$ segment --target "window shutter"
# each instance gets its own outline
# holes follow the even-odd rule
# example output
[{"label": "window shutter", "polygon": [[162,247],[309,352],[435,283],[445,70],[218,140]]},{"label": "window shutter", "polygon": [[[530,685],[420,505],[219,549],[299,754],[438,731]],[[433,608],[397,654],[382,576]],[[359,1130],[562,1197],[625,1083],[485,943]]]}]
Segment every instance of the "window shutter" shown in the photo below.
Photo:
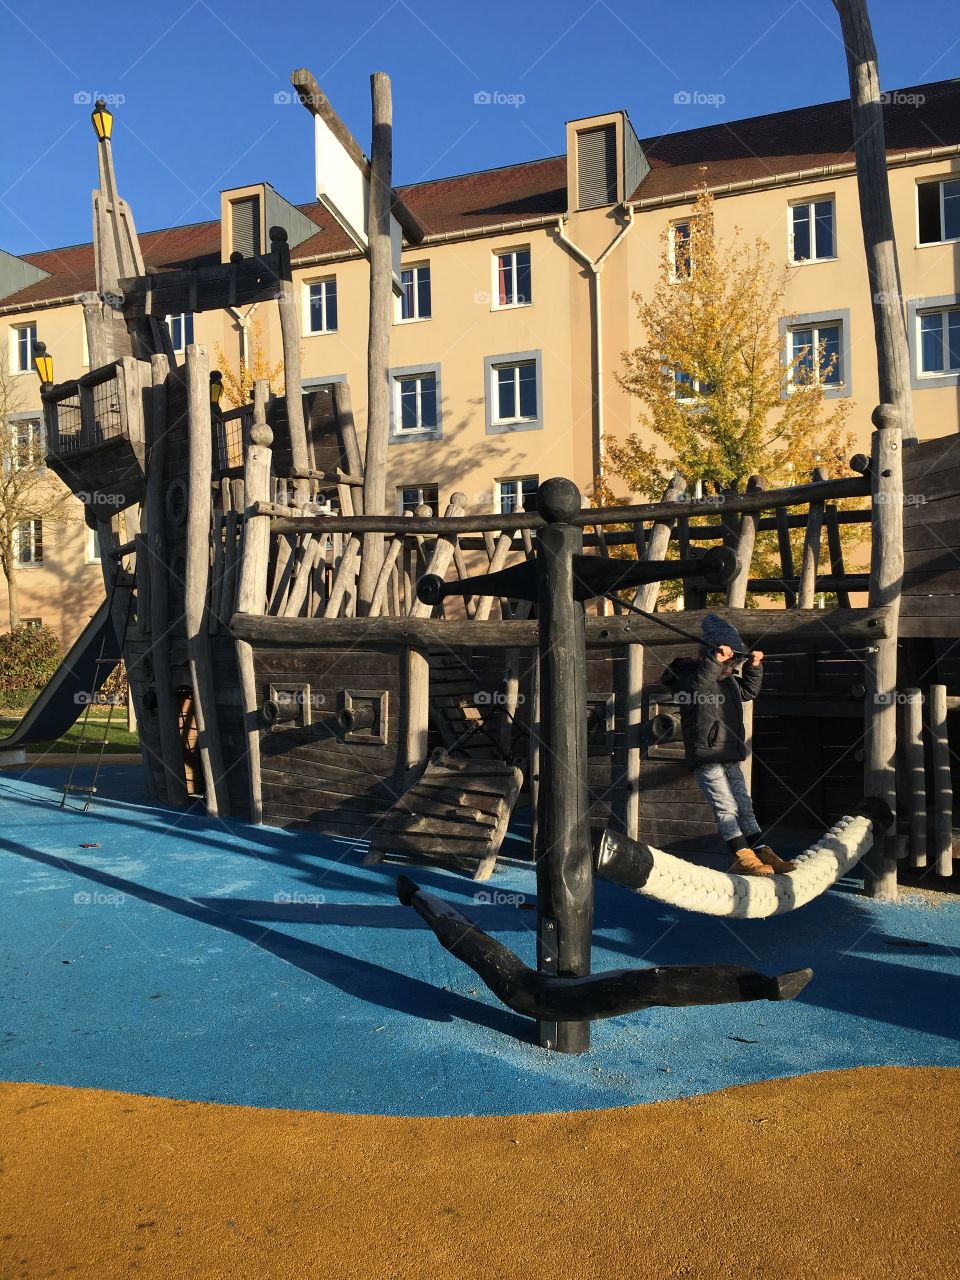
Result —
[{"label": "window shutter", "polygon": [[231,202],[231,240],[233,252],[240,252],[245,259],[259,255],[261,249],[259,197],[253,196]]},{"label": "window shutter", "polygon": [[577,135],[578,189],[578,207],[582,209],[594,208],[617,203],[616,125],[610,124],[596,129],[586,130]]}]

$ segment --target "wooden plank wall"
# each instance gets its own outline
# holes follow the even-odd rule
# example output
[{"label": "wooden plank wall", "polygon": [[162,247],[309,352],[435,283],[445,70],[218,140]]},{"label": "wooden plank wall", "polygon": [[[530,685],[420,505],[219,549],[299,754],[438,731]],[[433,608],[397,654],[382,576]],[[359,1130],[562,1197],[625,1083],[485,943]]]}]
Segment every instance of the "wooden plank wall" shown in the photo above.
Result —
[{"label": "wooden plank wall", "polygon": [[[305,728],[281,726],[264,733],[260,741],[265,823],[279,827],[305,826],[348,837],[364,838],[374,824],[405,791],[403,700],[403,664],[399,649],[367,650],[257,650],[254,657],[261,704],[269,697],[270,683],[310,683],[312,725]],[[383,745],[346,741],[336,719],[345,691],[383,691],[388,695],[387,742]]]},{"label": "wooden plank wall", "polygon": [[903,638],[960,638],[960,441],[960,434],[924,442],[904,451],[904,578],[901,608],[900,633]]}]

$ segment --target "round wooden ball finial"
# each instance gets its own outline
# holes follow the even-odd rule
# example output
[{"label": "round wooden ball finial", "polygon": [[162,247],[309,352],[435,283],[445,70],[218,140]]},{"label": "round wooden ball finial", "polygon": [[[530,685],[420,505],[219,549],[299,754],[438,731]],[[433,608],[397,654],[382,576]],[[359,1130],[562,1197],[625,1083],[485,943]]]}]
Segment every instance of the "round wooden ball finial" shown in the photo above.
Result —
[{"label": "round wooden ball finial", "polygon": [[288,239],[288,234],[285,228],[278,226],[272,226],[269,230],[269,235],[271,243],[277,242],[286,243]]},{"label": "round wooden ball finial", "polygon": [[901,411],[896,405],[888,403],[881,403],[872,411],[871,420],[876,429],[890,429],[903,426],[903,416]]},{"label": "round wooden ball finial", "polygon": [[548,524],[569,522],[581,509],[582,505],[581,492],[571,480],[559,476],[543,482],[538,488],[536,498],[538,512]]},{"label": "round wooden ball finial", "polygon": [[250,443],[256,445],[269,446],[273,444],[274,434],[268,423],[262,422],[253,424],[250,430]]}]

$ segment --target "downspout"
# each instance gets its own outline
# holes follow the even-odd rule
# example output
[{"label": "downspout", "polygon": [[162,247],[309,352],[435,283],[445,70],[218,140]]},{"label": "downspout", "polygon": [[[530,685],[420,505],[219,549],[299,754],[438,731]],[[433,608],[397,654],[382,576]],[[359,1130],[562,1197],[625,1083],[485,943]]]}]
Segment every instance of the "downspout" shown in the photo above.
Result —
[{"label": "downspout", "polygon": [[559,219],[557,225],[557,236],[590,271],[591,303],[594,317],[592,337],[592,389],[594,405],[594,477],[602,483],[604,479],[604,453],[605,445],[602,323],[602,302],[601,273],[607,260],[634,225],[634,208],[630,205],[625,205],[627,221],[607,247],[596,259],[592,259],[569,238],[564,231],[566,216]]},{"label": "downspout", "polygon": [[244,365],[248,365],[248,326],[259,304],[255,302],[250,305],[245,315],[241,314],[236,308],[228,306],[226,311],[236,323],[240,334],[240,359]]}]

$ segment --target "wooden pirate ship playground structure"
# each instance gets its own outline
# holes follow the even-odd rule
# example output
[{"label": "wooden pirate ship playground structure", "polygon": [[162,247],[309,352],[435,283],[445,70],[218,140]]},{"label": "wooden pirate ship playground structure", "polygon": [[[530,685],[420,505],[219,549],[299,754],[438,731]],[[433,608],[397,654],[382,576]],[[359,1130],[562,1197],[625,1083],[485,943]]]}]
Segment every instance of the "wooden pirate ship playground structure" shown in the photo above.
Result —
[{"label": "wooden pirate ship playground structure", "polygon": [[[953,437],[915,443],[901,338],[883,150],[872,123],[873,88],[852,74],[855,135],[878,329],[882,395],[869,454],[852,460],[852,474],[769,491],[757,476],[744,492],[708,500],[690,498],[678,476],[658,503],[589,509],[569,480],[541,484],[537,511],[474,515],[456,492],[442,514],[389,515],[371,503],[384,461],[369,444],[383,404],[372,395],[363,457],[345,383],[302,389],[299,321],[285,227],[271,228],[269,252],[197,269],[145,272],[129,207],[116,192],[108,112],[95,109],[101,181],[93,203],[98,291],[82,298],[92,364],[86,376],[43,386],[49,465],[83,502],[101,545],[107,599],[7,749],[64,732],[123,656],[136,712],[150,797],[177,807],[201,799],[208,813],[364,841],[366,860],[442,866],[483,880],[492,874],[515,806],[530,802],[538,896],[536,970],[403,874],[397,891],[508,1005],[538,1020],[541,1044],[574,1052],[587,1047],[590,1018],[647,1006],[794,996],[810,972],[768,978],[729,966],[589,973],[593,874],[608,875],[676,905],[728,915],[771,915],[803,904],[864,858],[866,891],[892,897],[900,861],[952,876],[952,795],[947,713],[960,695],[960,667],[950,655],[959,630],[960,467],[951,465]],[[765,693],[753,723],[752,787],[763,817],[783,816],[809,838],[796,872],[764,881],[729,875],[681,856],[708,851],[716,839],[712,818],[683,763],[675,703],[662,681],[665,665],[695,644],[707,598],[765,655]],[[375,77],[373,159],[368,163],[307,72],[294,72],[293,86],[357,172],[369,202],[367,248],[371,261],[371,387],[385,367],[392,236],[414,244],[423,231],[390,187],[383,77]],[[163,317],[253,303],[277,303],[284,356],[284,394],[258,381],[249,404],[222,412],[206,349],[192,344],[178,365]],[[751,569],[758,533],[776,534],[782,576],[757,577]],[[868,569],[845,566],[840,529],[853,523],[871,547]],[[685,611],[655,612],[662,580],[683,579]],[[88,804],[97,784],[71,772],[64,803]],[[747,609],[748,592],[782,602],[783,608]],[[849,38],[853,67],[870,60],[871,50]],[[802,530],[802,556],[795,564],[790,534]],[[819,592],[835,595],[836,608],[814,608]],[[903,508],[904,486],[924,499]]]}]

